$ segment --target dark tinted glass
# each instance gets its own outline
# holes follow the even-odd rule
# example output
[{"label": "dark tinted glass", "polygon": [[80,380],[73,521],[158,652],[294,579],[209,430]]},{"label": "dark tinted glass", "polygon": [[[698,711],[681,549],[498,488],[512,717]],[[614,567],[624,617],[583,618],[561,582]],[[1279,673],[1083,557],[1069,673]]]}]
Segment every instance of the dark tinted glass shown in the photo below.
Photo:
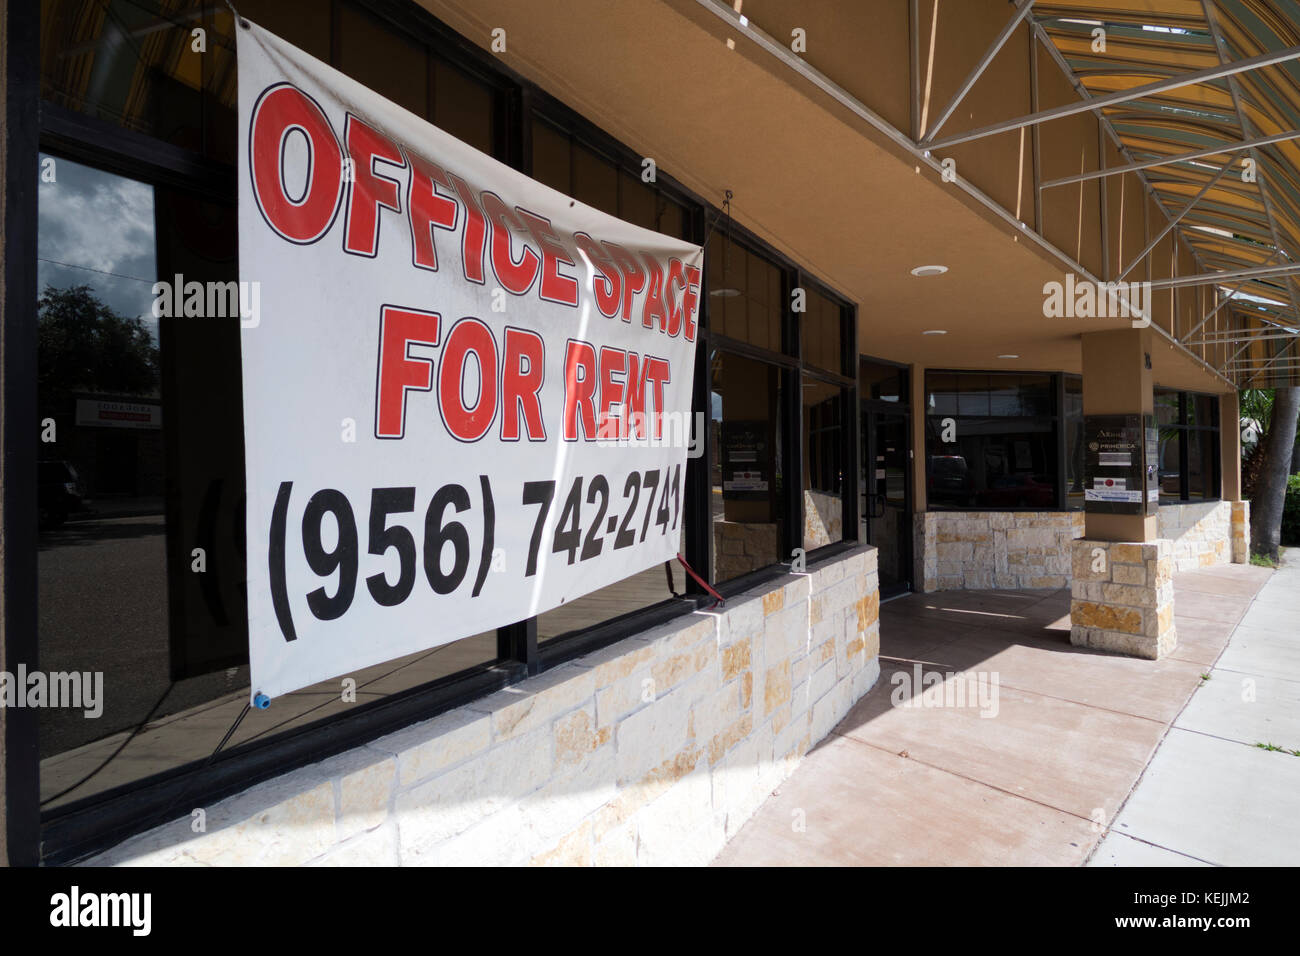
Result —
[{"label": "dark tinted glass", "polygon": [[786,518],[780,469],[782,438],[779,412],[782,388],[780,371],[776,366],[737,355],[715,351],[711,358],[711,418],[712,440],[711,470],[714,564],[711,570],[714,581],[725,581],[786,559],[780,550]]},{"label": "dark tinted glass", "polygon": [[1065,430],[1066,454],[1066,507],[1076,511],[1084,508],[1084,425],[1082,391],[1082,379],[1078,376],[1064,376],[1064,393],[1063,426]]},{"label": "dark tinted glass", "polygon": [[929,504],[932,508],[1039,509],[1057,508],[1056,479],[1058,469],[1055,432],[1054,405],[1050,376],[994,373],[927,373],[927,483]]},{"label": "dark tinted glass", "polygon": [[800,317],[800,327],[803,338],[802,344],[803,362],[836,373],[844,373],[846,361],[843,352],[843,326],[845,311],[842,306],[815,290],[807,289],[805,301],[806,310]]},{"label": "dark tinted glass", "polygon": [[776,265],[728,237],[724,225],[715,229],[709,240],[706,252],[709,296],[708,311],[710,330],[770,351],[782,351],[781,319],[785,312],[782,290],[782,273]]},{"label": "dark tinted glass", "polygon": [[907,386],[907,370],[896,366],[873,362],[862,358],[859,365],[859,391],[862,398],[906,404],[910,402]]},{"label": "dark tinted glass", "polygon": [[804,500],[804,523],[803,548],[810,550],[843,540],[843,502],[846,467],[845,455],[846,433],[843,417],[850,391],[804,376],[802,385]]},{"label": "dark tinted glass", "polygon": [[1160,450],[1159,455],[1160,502],[1182,500],[1182,482],[1181,451],[1184,432],[1180,429],[1169,427],[1161,427],[1159,431]]},{"label": "dark tinted glass", "polygon": [[1180,392],[1161,389],[1154,389],[1154,406],[1157,425],[1175,425],[1181,422],[1180,402]]}]

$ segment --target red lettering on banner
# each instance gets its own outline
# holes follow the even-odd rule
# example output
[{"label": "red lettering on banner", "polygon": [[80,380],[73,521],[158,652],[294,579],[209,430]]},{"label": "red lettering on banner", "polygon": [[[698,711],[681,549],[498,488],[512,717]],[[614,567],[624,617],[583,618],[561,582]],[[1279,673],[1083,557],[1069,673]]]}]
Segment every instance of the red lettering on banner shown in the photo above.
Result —
[{"label": "red lettering on banner", "polygon": [[560,262],[573,267],[575,263],[553,229],[551,222],[520,207],[516,207],[518,215],[533,237],[534,241],[542,251],[542,269],[539,293],[543,300],[575,307],[578,303],[578,284],[576,279],[559,271]]},{"label": "red lettering on banner", "polygon": [[[447,430],[456,439],[463,442],[476,442],[486,434],[495,419],[497,403],[497,368],[498,354],[495,340],[489,327],[477,318],[468,317],[460,320],[449,331],[442,353],[438,377],[440,411]],[[465,364],[471,356],[477,361],[479,382],[478,395],[472,404],[466,405],[464,400]]]},{"label": "red lettering on banner", "polygon": [[353,167],[353,175],[349,187],[344,248],[347,253],[374,258],[377,253],[380,206],[400,213],[400,181],[378,174],[373,167],[377,160],[403,169],[407,165],[404,156],[397,146],[375,129],[349,113],[345,123],[345,139]]},{"label": "red lettering on banner", "polygon": [[654,402],[655,408],[653,415],[653,437],[657,439],[662,438],[663,415],[665,411],[664,402],[664,387],[671,379],[669,362],[661,358],[650,356],[645,356],[643,366],[643,375],[646,383],[653,383]]},{"label": "red lettering on banner", "polygon": [[633,254],[612,242],[606,241],[604,244],[622,274],[623,295],[621,316],[623,321],[630,322],[632,305],[635,295],[645,288],[646,280],[645,272]]},{"label": "red lettering on banner", "polygon": [[574,234],[574,239],[579,248],[589,259],[597,271],[593,276],[593,290],[598,309],[604,318],[613,318],[618,315],[622,292],[622,274],[603,247],[586,233],[579,232]]},{"label": "red lettering on banner", "polygon": [[657,328],[662,331],[668,326],[668,316],[663,297],[663,272],[657,260],[652,254],[642,253],[648,269],[649,279],[648,290],[643,308],[643,327],[649,329]]},{"label": "red lettering on banner", "polygon": [[410,154],[411,178],[408,194],[408,218],[412,235],[413,265],[436,272],[438,264],[432,228],[455,230],[458,217],[458,206],[455,200],[439,194],[435,187],[440,186],[448,192],[454,191],[445,171],[438,165]]},{"label": "red lettering on banner", "polygon": [[[600,385],[599,398],[598,430],[602,438],[624,437],[627,419],[625,409],[617,418],[610,413],[615,405],[623,409],[624,393],[625,389],[623,377],[626,373],[628,356],[625,350],[612,347],[601,347],[599,355]],[[615,374],[621,377],[615,379]]]},{"label": "red lettering on banner", "polygon": [[411,358],[408,347],[412,344],[436,346],[439,340],[440,314],[385,305],[381,308],[378,357],[375,436],[381,439],[401,439],[404,435],[406,394],[408,390],[430,391],[432,387],[433,361],[425,358]]},{"label": "red lettering on banner", "polygon": [[[253,109],[249,138],[251,183],[258,206],[269,225],[282,237],[297,244],[317,242],[329,229],[337,212],[343,188],[343,154],[330,124],[320,106],[302,92],[287,83],[264,91]],[[282,159],[288,137],[296,133],[304,135],[309,148],[308,175],[302,195],[297,199],[292,198],[284,181]]]},{"label": "red lettering on banner", "polygon": [[484,285],[484,255],[487,227],[483,213],[468,184],[458,176],[449,173],[448,177],[466,213],[464,229],[462,235],[462,253],[463,271],[467,280]]},{"label": "red lettering on banner", "polygon": [[597,436],[594,393],[597,385],[596,352],[591,344],[580,340],[568,339],[565,360],[565,387],[563,437],[565,441],[577,441],[580,415],[585,439],[590,440]]},{"label": "red lettering on banner", "polygon": [[682,330],[684,322],[684,299],[679,299],[676,287],[685,288],[686,282],[682,260],[676,258],[672,258],[667,276],[665,294],[667,300],[668,314],[667,334],[672,337],[677,336]]},{"label": "red lettering on banner", "polygon": [[685,326],[685,339],[690,342],[694,342],[696,337],[698,304],[701,275],[701,270],[694,266],[687,266],[686,271],[686,287],[682,300]]},{"label": "red lettering on banner", "polygon": [[520,437],[519,420],[521,409],[529,442],[546,440],[540,397],[540,392],[544,382],[545,362],[544,340],[539,333],[507,326],[505,333],[504,361],[502,375],[502,416],[501,441],[518,441]]},{"label": "red lettering on banner", "polygon": [[645,403],[645,380],[640,356],[635,352],[629,352],[627,358],[626,392],[625,401],[625,425],[622,437],[644,439],[647,435],[645,421],[646,410]]},{"label": "red lettering on banner", "polygon": [[521,295],[528,291],[538,276],[541,261],[538,255],[526,243],[519,261],[515,261],[512,250],[511,231],[523,232],[524,228],[519,219],[497,195],[485,190],[481,196],[482,206],[491,228],[490,255],[493,270],[501,286],[513,295]]}]

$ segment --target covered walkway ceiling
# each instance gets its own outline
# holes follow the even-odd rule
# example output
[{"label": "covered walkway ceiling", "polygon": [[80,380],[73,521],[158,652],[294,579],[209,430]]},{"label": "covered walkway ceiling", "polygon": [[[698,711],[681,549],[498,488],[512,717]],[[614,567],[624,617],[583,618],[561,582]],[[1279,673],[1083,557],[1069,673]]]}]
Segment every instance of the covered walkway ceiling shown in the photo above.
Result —
[{"label": "covered walkway ceiling", "polygon": [[[1150,279],[1162,304],[1154,373],[1162,386],[1209,390],[1300,382],[1300,293],[1300,7],[1295,0],[872,0],[804,0],[663,0],[626,5],[570,0],[563,9],[512,0],[419,0],[430,10],[485,48],[495,27],[506,27],[511,41],[501,58],[714,202],[734,188],[736,218],[859,303],[863,352],[934,367],[1079,368],[1079,334],[1128,322],[1060,319],[1044,324],[1043,285],[1068,273],[1102,281]],[[909,269],[933,261],[952,266],[943,280],[912,280]],[[957,155],[963,171],[954,184],[940,178],[940,161]],[[790,27],[808,26],[807,50],[792,49]],[[1114,209],[1116,196],[1129,196],[1128,225]],[[951,334],[921,339],[920,330],[938,326]]]},{"label": "covered walkway ceiling", "polygon": [[[1263,349],[1247,347],[1228,361],[1227,374],[1241,385],[1263,386],[1291,381],[1297,357],[1295,330],[1299,330],[1300,234],[1300,60],[1291,59],[1117,102],[1100,110],[1134,164],[1143,164],[1142,176],[1170,218],[1180,216],[1176,229],[1204,273],[1252,272],[1253,276],[1215,284],[1241,331],[1210,334],[1197,330],[1183,337],[1183,342],[1232,342],[1234,353],[1249,341],[1268,343]],[[1035,30],[1054,47],[1081,87],[1094,97],[1129,93],[1140,87],[1273,54],[1293,52],[1300,44],[1300,4],[1289,0],[1054,0],[1032,4]]]}]

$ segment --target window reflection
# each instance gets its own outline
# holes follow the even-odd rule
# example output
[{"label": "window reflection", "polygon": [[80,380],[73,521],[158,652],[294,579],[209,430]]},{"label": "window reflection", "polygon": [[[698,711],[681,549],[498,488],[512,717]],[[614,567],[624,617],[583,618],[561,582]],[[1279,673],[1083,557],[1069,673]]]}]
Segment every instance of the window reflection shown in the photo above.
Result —
[{"label": "window reflection", "polygon": [[844,458],[846,432],[844,426],[844,415],[849,392],[841,387],[804,376],[802,383],[804,506],[803,548],[810,550],[843,540],[843,504],[846,462]]},{"label": "window reflection", "polygon": [[1058,468],[1055,433],[1056,423],[1050,376],[1012,373],[927,372],[927,486],[930,508],[1041,509],[1057,507],[1056,479]]},{"label": "window reflection", "polygon": [[780,561],[786,518],[780,469],[782,436],[780,427],[781,373],[777,366],[730,353],[714,352],[710,360],[712,400],[712,449],[713,581],[725,581]]},{"label": "window reflection", "polygon": [[[241,389],[238,316],[153,317],[153,284],[159,276],[222,282],[237,277],[234,207],[104,172],[58,157],[54,159],[54,182],[43,182],[38,197],[38,413],[46,423],[38,453],[38,635],[42,671],[103,674],[102,714],[88,719],[80,709],[44,708],[40,711],[41,795],[47,808],[74,801],[211,755],[248,700]],[[496,633],[491,631],[290,694],[245,717],[227,747],[338,714],[365,702],[497,659]]]}]

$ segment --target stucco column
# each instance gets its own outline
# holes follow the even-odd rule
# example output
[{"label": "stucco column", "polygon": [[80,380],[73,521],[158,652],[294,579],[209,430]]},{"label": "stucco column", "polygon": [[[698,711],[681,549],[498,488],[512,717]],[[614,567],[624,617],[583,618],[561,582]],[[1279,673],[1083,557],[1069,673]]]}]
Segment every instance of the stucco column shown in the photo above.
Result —
[{"label": "stucco column", "polygon": [[1230,532],[1231,559],[1233,563],[1248,563],[1250,550],[1249,533],[1250,526],[1249,503],[1241,498],[1241,435],[1239,395],[1236,391],[1219,394],[1220,423],[1221,499],[1231,505]]},{"label": "stucco column", "polygon": [[[1169,542],[1158,540],[1158,516],[1085,511],[1085,536],[1074,542],[1072,558],[1071,643],[1154,660],[1170,653],[1176,645],[1172,575],[1173,561]],[[1154,413],[1153,386],[1150,358],[1152,337],[1150,328],[1085,333],[1082,337],[1083,377],[1083,408],[1085,416],[1107,415],[1140,416]],[[1144,501],[1140,511],[1148,510]]]},{"label": "stucco column", "polygon": [[[1112,330],[1089,333],[1082,335],[1083,399],[1083,415],[1141,415],[1154,413],[1153,380],[1150,365],[1152,334],[1150,328]],[[1156,540],[1158,523],[1156,516],[1085,513],[1085,538],[1102,541],[1143,542]]]},{"label": "stucco column", "polygon": [[925,380],[926,370],[924,366],[912,364],[908,371],[912,457],[911,464],[911,494],[913,513],[911,517],[912,553],[912,578],[914,590],[921,591],[930,590],[926,585],[926,514],[928,507],[926,476],[928,460],[926,441],[926,395]]}]

